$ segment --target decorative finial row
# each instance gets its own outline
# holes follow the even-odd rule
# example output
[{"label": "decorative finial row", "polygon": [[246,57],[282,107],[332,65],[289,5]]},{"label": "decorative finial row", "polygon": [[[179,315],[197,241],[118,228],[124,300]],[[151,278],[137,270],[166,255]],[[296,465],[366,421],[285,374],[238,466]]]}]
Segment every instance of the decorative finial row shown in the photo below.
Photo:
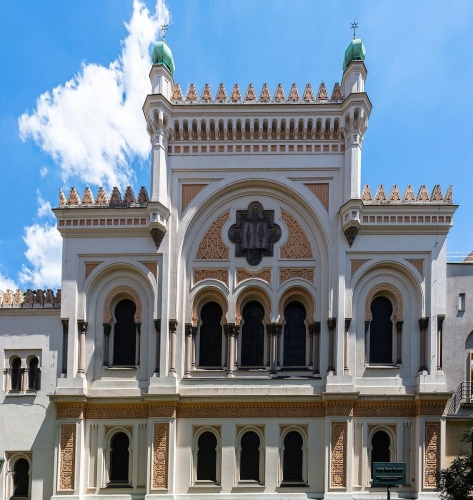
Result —
[{"label": "decorative finial row", "polygon": [[71,188],[67,200],[61,188],[59,190],[59,207],[72,206],[79,206],[126,207],[146,204],[149,200],[148,194],[146,188],[142,186],[138,196],[136,199],[131,186],[128,186],[124,195],[123,198],[118,188],[114,187],[110,196],[108,197],[103,187],[99,187],[95,201],[91,189],[86,186],[82,199],[81,199],[75,187]]},{"label": "decorative finial row", "polygon": [[373,199],[370,188],[368,184],[366,184],[363,190],[361,200],[366,203],[442,203],[451,204],[453,196],[452,186],[449,186],[444,197],[439,184],[435,185],[430,196],[425,185],[421,186],[416,198],[412,186],[408,185],[402,197],[402,199],[397,185],[393,185],[388,197],[382,183],[378,188]]},{"label": "decorative finial row", "polygon": [[43,290],[41,289],[33,290],[29,289],[23,292],[18,288],[15,292],[7,288],[5,291],[0,290],[0,307],[5,308],[60,308],[61,304],[61,289],[57,290],[56,294],[50,289]]},{"label": "decorative finial row", "polygon": [[[305,103],[315,102],[342,101],[343,98],[341,86],[336,82],[330,100],[325,83],[321,82],[316,98],[314,95],[311,84],[307,84],[301,99],[296,83],[292,84],[287,100],[281,82],[277,86],[272,99],[268,85],[264,83],[258,99],[254,86],[250,83],[243,99],[238,83],[234,85],[229,100],[227,97],[227,93],[223,82],[219,86],[215,99],[213,99],[212,92],[208,83],[206,83],[201,94],[200,103],[233,103],[252,102],[257,103],[276,102],[280,103],[285,102],[307,102]],[[195,85],[191,83],[184,99],[182,90],[178,82],[174,86],[171,100],[178,102],[199,102],[197,91]]]}]

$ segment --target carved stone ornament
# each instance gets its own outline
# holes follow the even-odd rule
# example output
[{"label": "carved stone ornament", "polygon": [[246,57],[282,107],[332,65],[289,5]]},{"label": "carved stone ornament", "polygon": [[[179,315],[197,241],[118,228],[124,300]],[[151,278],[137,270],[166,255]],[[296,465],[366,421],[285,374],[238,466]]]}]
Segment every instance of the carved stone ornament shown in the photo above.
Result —
[{"label": "carved stone ornament", "polygon": [[263,256],[273,256],[273,247],[274,243],[278,242],[281,236],[281,231],[280,226],[274,223],[274,210],[264,210],[262,205],[258,202],[251,202],[247,210],[237,210],[236,217],[237,222],[231,226],[228,233],[230,241],[236,245],[236,256],[245,256],[248,263],[253,266],[258,265],[261,261]]},{"label": "carved stone ornament", "polygon": [[164,231],[158,228],[152,228],[150,232],[156,246],[157,250],[158,250],[162,241],[164,237],[165,233]]},{"label": "carved stone ornament", "polygon": [[359,229],[357,226],[351,226],[346,229],[345,229],[344,233],[348,242],[350,247],[351,247],[358,233]]}]

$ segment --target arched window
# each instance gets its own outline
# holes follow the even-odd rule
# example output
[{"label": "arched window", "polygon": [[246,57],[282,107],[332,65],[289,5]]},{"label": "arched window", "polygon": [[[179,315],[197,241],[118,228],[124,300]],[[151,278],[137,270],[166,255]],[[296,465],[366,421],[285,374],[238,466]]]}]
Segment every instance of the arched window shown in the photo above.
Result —
[{"label": "arched window", "polygon": [[300,483],[304,482],[303,475],[303,438],[299,432],[295,431],[289,431],[284,438],[283,459],[283,483]]},{"label": "arched window", "polygon": [[16,357],[11,360],[10,369],[10,391],[21,391],[22,387],[21,372],[21,359],[18,357]]},{"label": "arched window", "polygon": [[212,432],[207,431],[200,434],[198,441],[197,464],[197,481],[208,481],[217,482],[217,438]]},{"label": "arched window", "polygon": [[260,438],[256,432],[252,431],[246,431],[241,438],[240,465],[240,480],[245,481],[245,480],[260,481]]},{"label": "arched window", "polygon": [[262,366],[264,363],[264,326],[262,322],[265,314],[264,308],[260,303],[253,301],[245,305],[242,312],[243,325],[242,330],[241,359],[241,366]]},{"label": "arched window", "polygon": [[285,308],[284,315],[285,322],[284,329],[284,338],[283,361],[284,366],[306,366],[306,324],[305,326],[306,313],[305,309],[299,302],[292,302]]},{"label": "arched window", "polygon": [[40,389],[40,375],[39,362],[37,357],[33,356],[28,363],[28,390],[32,391],[36,391]]},{"label": "arched window", "polygon": [[19,498],[29,498],[29,462],[24,458],[20,458],[14,463],[13,470],[13,494],[10,498],[14,499]]},{"label": "arched window", "polygon": [[385,297],[381,296],[374,299],[371,306],[372,319],[370,325],[370,363],[392,363],[393,328],[391,318],[393,312],[393,308],[390,300]]},{"label": "arched window", "polygon": [[213,301],[203,306],[200,314],[202,323],[200,327],[199,346],[199,365],[206,367],[222,367],[222,330],[221,321],[223,313],[221,306]]},{"label": "arched window", "polygon": [[111,483],[120,483],[127,484],[129,481],[129,437],[123,432],[117,432],[112,438],[110,444],[110,469],[109,478]]},{"label": "arched window", "polygon": [[115,309],[115,313],[116,323],[114,327],[114,347],[113,351],[114,357],[114,365],[135,365],[136,361],[136,327],[134,317],[136,310],[136,306],[133,301],[127,299],[119,302]]},{"label": "arched window", "polygon": [[382,430],[377,430],[373,435],[371,441],[371,471],[373,471],[373,464],[376,462],[391,462],[391,454],[390,449],[391,445],[391,441],[390,437],[387,432]]}]

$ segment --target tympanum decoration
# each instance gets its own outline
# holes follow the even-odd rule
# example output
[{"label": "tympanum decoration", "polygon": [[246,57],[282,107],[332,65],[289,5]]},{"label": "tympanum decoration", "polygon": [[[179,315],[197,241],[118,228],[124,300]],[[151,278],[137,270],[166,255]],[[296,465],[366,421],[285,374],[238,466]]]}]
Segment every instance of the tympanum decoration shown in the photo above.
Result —
[{"label": "tympanum decoration", "polygon": [[258,265],[264,256],[273,256],[273,247],[274,243],[278,242],[281,236],[281,231],[280,226],[274,223],[274,210],[264,210],[262,205],[258,202],[251,202],[247,210],[238,210],[236,214],[236,223],[231,226],[228,233],[230,241],[236,245],[236,257],[245,256],[247,261],[251,265]]}]

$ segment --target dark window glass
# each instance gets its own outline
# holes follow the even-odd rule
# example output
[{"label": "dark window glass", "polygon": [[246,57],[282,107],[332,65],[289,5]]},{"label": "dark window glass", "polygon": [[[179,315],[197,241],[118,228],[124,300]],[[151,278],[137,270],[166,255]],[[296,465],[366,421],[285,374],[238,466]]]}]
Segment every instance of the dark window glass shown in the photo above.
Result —
[{"label": "dark window glass", "polygon": [[111,440],[110,461],[110,482],[121,482],[126,483],[128,482],[129,460],[129,440],[127,434],[120,432],[115,434]]},{"label": "dark window glass", "polygon": [[13,470],[14,471],[13,482],[14,491],[13,496],[14,498],[23,497],[27,498],[29,494],[29,464],[27,460],[22,457],[15,462]]},{"label": "dark window glass", "polygon": [[201,319],[202,323],[200,327],[200,345],[199,364],[202,366],[217,367],[221,367],[222,337],[222,330],[221,321],[223,313],[222,308],[216,303],[211,303],[205,304],[201,311]]},{"label": "dark window glass", "polygon": [[14,391],[20,391],[21,389],[21,362],[20,358],[17,357],[12,361],[10,370],[11,384],[11,390]]},{"label": "dark window glass", "polygon": [[284,333],[284,340],[283,363],[284,366],[305,366],[306,362],[306,328],[305,324],[306,312],[304,307],[300,304],[295,302],[290,304],[285,308],[284,315],[285,320]]},{"label": "dark window glass", "polygon": [[240,480],[250,480],[259,481],[259,465],[260,453],[259,449],[260,445],[260,440],[258,435],[253,431],[248,431],[242,436],[241,441],[240,470]]},{"label": "dark window glass", "polygon": [[390,438],[388,434],[384,431],[377,431],[372,438],[371,470],[373,471],[373,463],[378,462],[390,462]]},{"label": "dark window glass", "polygon": [[241,366],[262,366],[264,362],[264,327],[262,322],[265,313],[262,305],[257,302],[251,302],[244,306],[242,316],[243,320],[241,354]]},{"label": "dark window glass", "polygon": [[117,304],[115,311],[116,323],[114,329],[114,365],[135,365],[136,335],[136,326],[134,320],[134,315],[136,311],[136,305],[130,300],[123,300]]},{"label": "dark window glass", "polygon": [[303,482],[302,474],[303,449],[303,439],[300,433],[295,431],[291,431],[285,436],[284,443],[284,455],[283,478],[283,482]]},{"label": "dark window glass", "polygon": [[378,297],[371,303],[372,320],[370,324],[370,363],[392,363],[392,341],[393,339],[391,318],[393,310],[391,302],[386,297]]},{"label": "dark window glass", "polygon": [[28,390],[39,390],[39,377],[38,358],[34,357],[30,359],[28,366]]},{"label": "dark window glass", "polygon": [[203,432],[198,440],[197,467],[197,480],[207,480],[216,482],[217,441],[216,436],[211,432]]}]

